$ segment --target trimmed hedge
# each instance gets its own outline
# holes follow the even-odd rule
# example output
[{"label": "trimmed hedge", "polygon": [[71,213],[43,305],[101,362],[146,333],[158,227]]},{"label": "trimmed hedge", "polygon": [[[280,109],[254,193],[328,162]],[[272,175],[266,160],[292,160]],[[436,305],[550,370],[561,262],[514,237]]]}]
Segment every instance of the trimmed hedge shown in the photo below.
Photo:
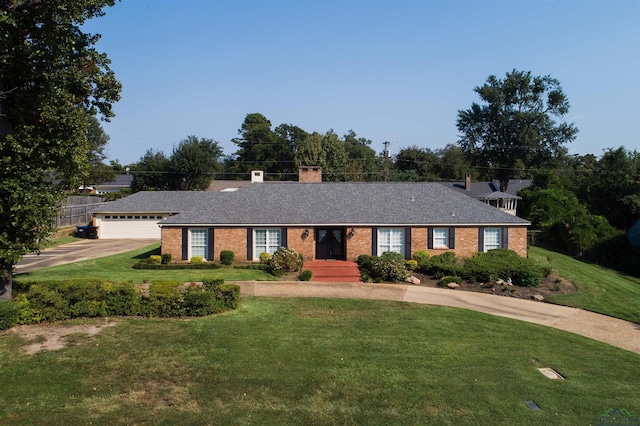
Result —
[{"label": "trimmed hedge", "polygon": [[[21,324],[33,324],[45,321],[54,321],[79,317],[130,316],[165,317],[188,316],[199,316],[222,312],[237,307],[241,289],[236,285],[225,284],[223,279],[209,280],[201,285],[194,283],[186,285],[176,281],[156,281],[146,286],[139,286],[129,283],[114,283],[98,280],[85,280],[51,281],[40,283],[24,283],[20,285],[20,293],[16,295],[15,304],[18,310],[17,322]],[[3,317],[0,311],[0,322]]]},{"label": "trimmed hedge", "polygon": [[160,264],[154,263],[148,260],[149,259],[144,259],[134,264],[132,268],[136,269],[159,270],[172,270],[195,269],[217,269],[221,267],[220,265],[212,262],[202,263],[170,263]]},{"label": "trimmed hedge", "polygon": [[313,271],[306,269],[300,273],[300,280],[303,281],[309,281],[312,279],[313,275]]},{"label": "trimmed hedge", "polygon": [[19,317],[20,309],[19,305],[12,301],[6,300],[0,300],[0,330],[5,330],[10,328],[17,324]]},{"label": "trimmed hedge", "polygon": [[228,266],[232,264],[234,260],[235,256],[234,252],[231,250],[222,250],[220,253],[220,263]]}]

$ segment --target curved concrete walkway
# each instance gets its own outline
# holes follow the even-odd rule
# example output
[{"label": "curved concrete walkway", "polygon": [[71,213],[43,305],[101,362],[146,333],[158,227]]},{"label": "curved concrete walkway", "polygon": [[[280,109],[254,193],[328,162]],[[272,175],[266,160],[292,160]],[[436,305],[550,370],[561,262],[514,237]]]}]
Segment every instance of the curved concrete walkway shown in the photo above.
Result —
[{"label": "curved concrete walkway", "polygon": [[253,282],[233,282],[241,286],[241,295],[272,297],[311,297],[391,300],[462,308],[547,326],[585,336],[635,353],[640,354],[640,324],[634,323],[579,309],[551,304],[480,293],[398,284],[336,283],[251,281]]}]

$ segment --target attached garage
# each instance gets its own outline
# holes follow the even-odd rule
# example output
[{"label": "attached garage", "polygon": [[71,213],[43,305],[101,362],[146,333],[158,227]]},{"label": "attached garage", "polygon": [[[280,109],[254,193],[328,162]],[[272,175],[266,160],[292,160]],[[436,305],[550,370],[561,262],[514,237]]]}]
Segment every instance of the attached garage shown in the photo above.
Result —
[{"label": "attached garage", "polygon": [[103,239],[161,239],[161,229],[158,225],[162,220],[168,218],[170,214],[151,214],[147,213],[143,214],[106,214],[98,213],[94,215],[94,226],[96,226],[98,231],[98,238]]},{"label": "attached garage", "polygon": [[108,202],[93,211],[93,224],[97,229],[99,239],[154,239],[161,240],[161,229],[159,224],[170,217],[186,210],[193,210],[204,211],[215,208],[222,200],[227,200],[231,193],[197,191],[142,191],[112,202]]}]

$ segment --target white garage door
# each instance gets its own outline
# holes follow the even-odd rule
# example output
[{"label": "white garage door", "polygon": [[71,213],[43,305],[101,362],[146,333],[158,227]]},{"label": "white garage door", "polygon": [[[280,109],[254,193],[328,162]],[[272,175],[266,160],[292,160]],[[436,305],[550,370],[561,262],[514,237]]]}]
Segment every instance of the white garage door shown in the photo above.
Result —
[{"label": "white garage door", "polygon": [[98,238],[103,239],[161,239],[161,229],[157,224],[163,220],[163,215],[96,215],[95,225],[98,226]]}]

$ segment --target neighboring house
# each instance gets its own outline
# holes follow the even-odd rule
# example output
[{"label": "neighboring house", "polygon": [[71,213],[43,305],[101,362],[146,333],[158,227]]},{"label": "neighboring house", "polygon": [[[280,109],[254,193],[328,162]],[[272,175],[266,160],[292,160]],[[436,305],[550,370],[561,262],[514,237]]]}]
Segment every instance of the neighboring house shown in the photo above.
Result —
[{"label": "neighboring house", "polygon": [[109,182],[105,182],[94,186],[97,194],[102,194],[114,192],[119,192],[125,189],[130,188],[133,180],[133,175],[125,174],[116,175],[114,180]]},{"label": "neighboring house", "polygon": [[320,183],[321,171],[317,168],[301,169],[300,182],[256,182],[232,192],[143,192],[106,205],[95,214],[94,225],[98,226],[99,238],[136,238],[143,238],[141,229],[161,228],[162,253],[170,253],[173,259],[179,261],[198,256],[217,261],[221,250],[233,250],[238,260],[258,261],[261,252],[273,253],[282,246],[290,247],[303,255],[306,260],[319,259],[356,260],[360,254],[379,255],[386,251],[397,251],[409,259],[414,251],[427,250],[433,255],[451,251],[460,256],[470,256],[475,252],[498,248],[510,248],[525,257],[527,252],[527,221],[496,209],[437,183]]},{"label": "neighboring house", "polygon": [[516,194],[521,190],[531,186],[533,180],[511,180],[507,188],[507,192],[500,192],[500,183],[496,181],[486,182],[471,182],[471,175],[467,174],[464,182],[441,182],[441,184],[473,198],[481,201],[493,207],[498,208],[510,214],[515,215],[517,208],[517,200],[522,199]]},{"label": "neighboring house", "polygon": [[264,178],[264,171],[251,171],[251,180],[214,180],[206,190],[206,191],[221,192],[231,192],[237,190],[253,183],[263,182]]},{"label": "neighboring house", "polygon": [[126,174],[124,175],[116,175],[114,180],[109,182],[105,182],[100,184],[94,185],[83,185],[78,188],[78,192],[82,194],[97,194],[99,195],[107,193],[118,192],[122,191],[123,189],[130,188],[133,180],[133,176]]}]

